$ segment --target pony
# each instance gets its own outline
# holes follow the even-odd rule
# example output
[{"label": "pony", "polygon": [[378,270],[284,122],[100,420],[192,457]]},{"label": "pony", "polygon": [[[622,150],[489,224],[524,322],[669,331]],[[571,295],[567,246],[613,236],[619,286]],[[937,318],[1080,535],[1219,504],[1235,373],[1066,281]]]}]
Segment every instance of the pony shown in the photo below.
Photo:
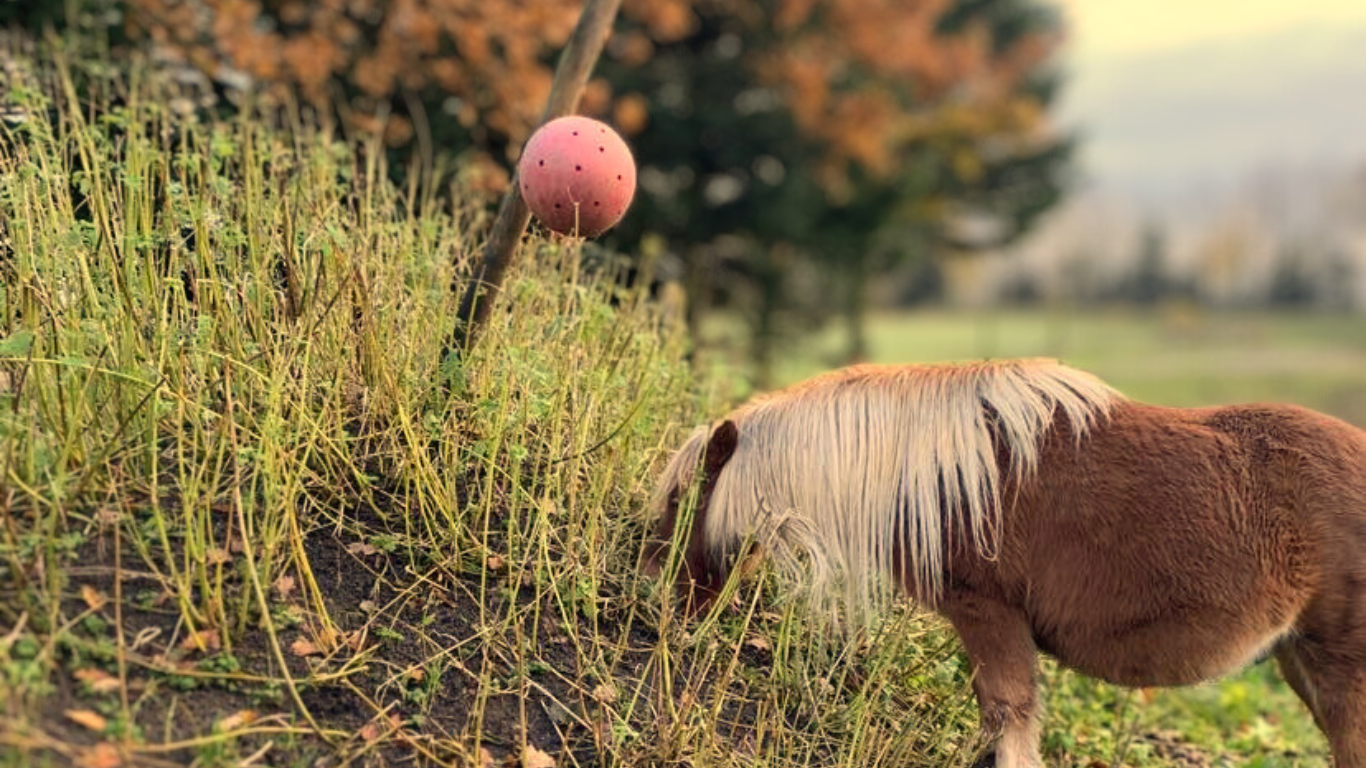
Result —
[{"label": "pony", "polygon": [[697,427],[666,464],[650,503],[659,520],[643,551],[645,573],[658,577],[666,561],[677,568],[676,591],[690,616],[711,608],[733,572],[751,569],[763,555],[808,577],[813,599],[837,598],[859,612],[904,595],[948,619],[969,662],[989,763],[1006,768],[1040,767],[1040,702],[1034,673],[1040,651],[1082,674],[1128,687],[1181,687],[1217,678],[1272,656],[1328,740],[1337,768],[1366,768],[1366,430],[1306,408],[1272,403],[1176,409],[1130,400],[1095,376],[1045,358],[927,365],[854,365],[751,400],[713,424]]}]

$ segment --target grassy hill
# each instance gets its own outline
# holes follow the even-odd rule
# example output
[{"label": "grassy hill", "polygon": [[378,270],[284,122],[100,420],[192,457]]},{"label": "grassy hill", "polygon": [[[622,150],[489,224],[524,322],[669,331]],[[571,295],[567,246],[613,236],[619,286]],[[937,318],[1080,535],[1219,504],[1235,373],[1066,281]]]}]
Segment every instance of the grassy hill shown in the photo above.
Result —
[{"label": "grassy hill", "polygon": [[[954,639],[937,621],[907,610],[888,617],[878,636],[836,643],[764,576],[740,590],[731,608],[701,624],[681,624],[636,568],[653,472],[684,431],[730,402],[736,385],[688,366],[685,342],[640,294],[583,270],[576,247],[531,238],[484,337],[462,357],[441,356],[456,304],[450,285],[469,272],[483,217],[461,188],[392,187],[375,145],[318,129],[292,109],[211,119],[186,106],[192,95],[154,69],[8,52],[6,100],[14,116],[0,127],[0,319],[0,764],[17,766],[468,765],[964,766],[975,757],[975,711]],[[1122,693],[1049,669],[1048,754],[1059,765],[1322,764],[1323,745],[1262,668],[1217,690],[1215,701]]]}]

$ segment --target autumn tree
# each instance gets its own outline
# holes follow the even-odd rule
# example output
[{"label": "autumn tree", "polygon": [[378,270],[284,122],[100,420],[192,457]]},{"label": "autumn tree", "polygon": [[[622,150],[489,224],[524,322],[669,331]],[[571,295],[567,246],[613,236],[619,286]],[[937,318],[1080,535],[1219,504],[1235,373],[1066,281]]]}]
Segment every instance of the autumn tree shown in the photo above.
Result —
[{"label": "autumn tree", "polygon": [[[665,233],[687,254],[695,294],[713,277],[723,291],[753,283],[745,307],[755,333],[757,362],[763,370],[776,313],[792,303],[782,286],[795,252],[826,269],[836,305],[850,319],[850,357],[862,357],[866,287],[872,276],[910,258],[948,249],[959,251],[1002,245],[1022,234],[1059,196],[1071,142],[1050,132],[1045,115],[1058,81],[1047,63],[1060,38],[1056,14],[1031,0],[736,0],[699,3],[690,33],[670,44],[659,44],[629,25],[619,33],[616,66],[610,57],[603,71],[626,100],[640,93],[650,127],[635,138],[643,183],[636,214],[621,233],[626,243],[647,228]],[[648,66],[620,55],[653,47]],[[737,242],[747,247],[747,255],[736,259]]]}]

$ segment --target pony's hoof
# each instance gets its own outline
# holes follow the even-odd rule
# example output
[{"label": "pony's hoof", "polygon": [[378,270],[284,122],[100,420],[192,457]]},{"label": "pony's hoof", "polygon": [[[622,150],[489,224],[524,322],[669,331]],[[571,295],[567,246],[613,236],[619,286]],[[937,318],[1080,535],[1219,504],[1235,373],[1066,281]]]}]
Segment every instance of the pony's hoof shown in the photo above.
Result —
[{"label": "pony's hoof", "polygon": [[994,749],[983,756],[978,760],[972,764],[971,768],[995,768],[996,764],[996,753]]}]

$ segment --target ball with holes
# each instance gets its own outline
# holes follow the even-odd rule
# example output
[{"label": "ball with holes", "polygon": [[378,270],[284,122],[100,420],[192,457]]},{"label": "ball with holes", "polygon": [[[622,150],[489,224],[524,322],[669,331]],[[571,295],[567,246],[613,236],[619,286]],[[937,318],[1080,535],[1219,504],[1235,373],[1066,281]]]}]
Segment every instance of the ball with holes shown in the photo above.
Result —
[{"label": "ball with holes", "polygon": [[636,181],[635,163],[626,143],[613,129],[599,121],[580,116],[569,116],[550,121],[536,131],[526,145],[518,165],[519,189],[533,214],[549,229],[562,234],[595,237],[618,224],[633,199]]}]

